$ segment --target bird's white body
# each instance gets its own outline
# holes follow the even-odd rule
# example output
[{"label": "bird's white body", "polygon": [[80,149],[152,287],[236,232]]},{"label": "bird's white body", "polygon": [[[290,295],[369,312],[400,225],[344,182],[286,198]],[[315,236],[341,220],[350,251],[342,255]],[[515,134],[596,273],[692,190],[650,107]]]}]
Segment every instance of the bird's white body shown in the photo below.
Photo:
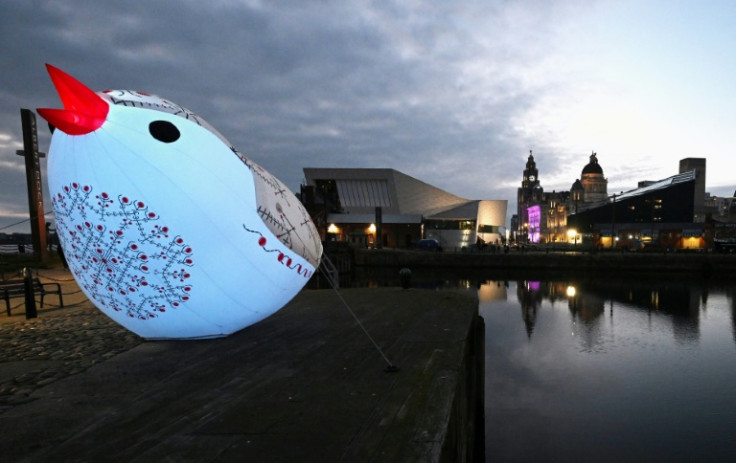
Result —
[{"label": "bird's white body", "polygon": [[[299,292],[319,265],[322,249],[317,231],[298,199],[277,179],[236,151],[224,138],[194,113],[155,96],[129,91],[108,91],[99,94],[110,106],[104,125],[89,133],[73,136],[56,129],[49,149],[48,178],[58,232],[70,269],[82,290],[97,307],[126,328],[147,339],[178,339],[222,337],[255,323],[278,310]],[[152,121],[169,131],[174,126],[175,141],[155,139]]]}]

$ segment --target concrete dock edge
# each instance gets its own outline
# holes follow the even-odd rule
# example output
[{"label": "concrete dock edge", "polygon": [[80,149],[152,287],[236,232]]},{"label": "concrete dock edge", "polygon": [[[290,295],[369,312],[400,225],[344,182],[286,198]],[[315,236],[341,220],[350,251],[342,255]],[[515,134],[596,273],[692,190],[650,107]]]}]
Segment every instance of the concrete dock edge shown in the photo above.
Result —
[{"label": "concrete dock edge", "polygon": [[[483,461],[483,321],[478,315],[478,300],[470,293],[391,288],[345,289],[341,294],[383,351],[400,369],[394,373],[384,372],[384,360],[331,290],[305,290],[283,309],[267,319],[223,340],[143,342],[128,350],[111,355],[81,371],[39,387],[28,394],[27,400],[4,409],[0,415],[3,432],[3,457],[11,461],[169,461],[432,462]],[[1,323],[4,336],[29,323],[45,336],[54,336],[54,319],[61,311],[39,313],[39,320]],[[81,329],[75,336],[98,336],[97,331]],[[89,316],[105,317],[91,307],[81,309]],[[25,342],[33,343],[26,330]],[[68,317],[63,328],[68,336]]]}]

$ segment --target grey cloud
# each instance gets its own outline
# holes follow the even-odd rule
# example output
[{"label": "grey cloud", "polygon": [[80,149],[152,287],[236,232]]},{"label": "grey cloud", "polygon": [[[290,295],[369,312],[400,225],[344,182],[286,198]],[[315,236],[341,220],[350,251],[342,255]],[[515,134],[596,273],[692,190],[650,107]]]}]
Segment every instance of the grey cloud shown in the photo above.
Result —
[{"label": "grey cloud", "polygon": [[[307,166],[393,167],[466,198],[513,199],[527,151],[527,140],[521,139],[510,122],[530,108],[536,95],[514,75],[525,67],[524,44],[515,44],[513,24],[498,11],[471,3],[440,2],[408,6],[402,2],[249,2],[172,2],[159,0],[142,3],[85,1],[69,2],[11,2],[0,21],[3,43],[0,65],[13,70],[0,78],[0,133],[21,140],[18,108],[55,107],[60,104],[43,66],[46,61],[59,66],[95,90],[125,88],[157,93],[202,115],[238,148],[296,190]],[[10,204],[25,207],[24,179],[18,179],[16,170],[1,169],[0,210],[7,210]],[[17,163],[23,160],[5,147],[0,149],[0,161]],[[40,119],[42,150],[47,149],[49,136]],[[499,39],[487,41],[486,27],[495,31]],[[532,60],[542,51],[532,50]],[[497,9],[512,8],[503,2]]]}]

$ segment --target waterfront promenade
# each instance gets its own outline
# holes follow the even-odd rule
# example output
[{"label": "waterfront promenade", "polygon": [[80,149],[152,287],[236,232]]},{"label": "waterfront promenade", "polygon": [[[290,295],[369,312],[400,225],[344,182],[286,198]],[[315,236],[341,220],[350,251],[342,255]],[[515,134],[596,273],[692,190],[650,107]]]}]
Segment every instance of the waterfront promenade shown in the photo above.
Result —
[{"label": "waterfront promenade", "polygon": [[342,295],[399,372],[385,372],[386,363],[332,290],[305,290],[276,315],[220,340],[145,342],[112,322],[90,305],[66,271],[41,270],[40,277],[63,281],[66,308],[58,309],[52,295],[36,319],[26,321],[21,304],[12,317],[0,316],[0,418],[4,461],[297,461],[302,462],[459,461],[482,456],[483,327],[474,298],[455,292],[392,288],[343,290]]}]

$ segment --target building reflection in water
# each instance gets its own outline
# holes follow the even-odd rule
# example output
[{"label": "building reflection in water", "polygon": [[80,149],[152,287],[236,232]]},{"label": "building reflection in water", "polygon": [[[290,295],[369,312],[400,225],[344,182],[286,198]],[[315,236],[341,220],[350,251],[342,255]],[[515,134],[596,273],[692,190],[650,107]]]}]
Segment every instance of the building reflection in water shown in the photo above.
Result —
[{"label": "building reflection in water", "polygon": [[500,304],[479,307],[486,322],[486,373],[485,416],[487,454],[511,461],[543,461],[551,457],[563,461],[732,461],[736,450],[731,434],[736,415],[733,404],[736,399],[736,371],[733,367],[736,356],[736,283],[672,280],[590,281],[594,277],[572,281],[510,280],[508,293],[518,296]]},{"label": "building reflection in water", "polygon": [[[533,280],[516,280],[516,291],[522,318],[528,338],[532,338],[543,301],[549,301],[553,307],[558,303],[566,304],[571,316],[573,334],[582,335],[585,343],[589,348],[599,342],[601,320],[608,319],[610,323],[616,324],[615,310],[631,310],[644,311],[650,318],[656,315],[666,317],[671,324],[674,340],[683,343],[698,343],[700,338],[700,315],[707,312],[710,293],[725,293],[731,309],[731,329],[736,343],[736,285],[703,282],[617,279],[555,281]],[[480,303],[504,300],[508,299],[509,280],[478,277],[471,273],[462,277],[444,272],[415,270],[412,274],[412,287],[419,289],[460,289],[476,290]],[[343,287],[374,287],[401,286],[398,270],[391,268],[378,268],[358,271],[353,279]]]},{"label": "building reflection in water", "polygon": [[547,284],[536,281],[526,281],[517,283],[517,296],[521,309],[522,316],[526,329],[528,338],[531,338],[534,328],[536,322],[537,312],[544,298],[544,293],[539,289]]},{"label": "building reflection in water", "polygon": [[[586,349],[592,349],[599,341],[601,334],[599,326],[608,306],[611,323],[615,323],[614,307],[618,309],[646,311],[650,318],[654,314],[667,317],[671,323],[673,335],[676,341],[683,343],[699,342],[699,320],[701,309],[707,311],[708,288],[681,282],[644,282],[602,281],[569,282],[527,281],[517,281],[517,296],[527,334],[531,340],[543,300],[549,301],[554,305],[557,301],[565,300],[571,315],[572,334],[580,337]],[[732,328],[736,342],[736,303],[732,303],[733,307]]]},{"label": "building reflection in water", "polygon": [[480,303],[496,301],[503,301],[507,299],[508,282],[500,281],[488,281],[478,286],[478,298]]}]

